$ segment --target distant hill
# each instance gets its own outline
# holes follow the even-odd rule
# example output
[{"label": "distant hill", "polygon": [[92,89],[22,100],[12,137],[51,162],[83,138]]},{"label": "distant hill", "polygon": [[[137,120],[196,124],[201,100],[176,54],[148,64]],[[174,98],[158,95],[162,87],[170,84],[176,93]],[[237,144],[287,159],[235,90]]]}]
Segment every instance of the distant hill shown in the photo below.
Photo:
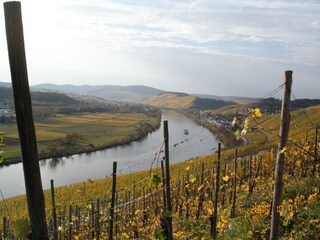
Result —
[{"label": "distant hill", "polygon": [[220,108],[224,106],[231,105],[235,104],[235,103],[230,101],[220,100],[205,98],[199,98],[197,97],[194,101],[192,107],[197,109],[204,110],[209,110],[216,109]]},{"label": "distant hill", "polygon": [[132,101],[142,96],[144,97],[149,96],[154,96],[165,92],[165,91],[145,86],[137,85],[128,86],[106,85],[98,85],[94,86],[88,85],[83,85],[79,86],[75,85],[66,85],[44,84],[33,85],[33,89],[46,90],[56,91],[60,92],[69,93],[74,93],[84,95],[90,95],[103,98],[108,100],[123,101]]},{"label": "distant hill", "polygon": [[43,103],[62,104],[68,105],[75,104],[79,103],[80,102],[64,94],[57,93],[51,92],[44,92],[32,91],[31,94],[32,101],[40,102]]},{"label": "distant hill", "polygon": [[[80,102],[64,94],[57,93],[51,92],[43,92],[31,91],[31,97],[33,102],[37,102],[55,104],[75,104]],[[13,95],[12,88],[10,87],[0,87],[0,101],[8,101],[13,102]]]},{"label": "distant hill", "polygon": [[0,86],[0,101],[11,101],[13,98],[13,93],[11,88],[7,87]]},{"label": "distant hill", "polygon": [[[68,93],[74,93],[82,95],[90,95],[103,98],[108,100],[125,101],[136,101],[137,98],[151,96],[156,96],[163,93],[167,93],[169,91],[166,91],[146,86],[140,85],[123,86],[115,85],[59,85],[47,83],[43,84],[38,84],[31,87],[39,90],[46,90]],[[201,98],[221,100],[224,101],[230,101],[242,104],[255,102],[259,99],[255,98],[244,97],[230,96],[220,96],[205,94],[189,94],[189,95]]]},{"label": "distant hill", "polygon": [[[141,97],[145,97],[158,96],[159,94],[168,93],[168,91],[166,91],[154,88],[141,85],[124,86],[114,85],[69,85],[59,85],[46,83],[44,84],[38,84],[31,87],[34,89],[42,90],[49,91],[47,90],[66,93],[73,93],[83,95],[89,95],[106,99],[106,100],[125,101],[132,102],[140,101]],[[212,99],[225,101],[230,102],[234,102],[242,104],[256,102],[257,98],[240,97],[226,96],[228,97],[203,94],[188,94],[188,96],[192,96],[203,99]],[[182,93],[171,92],[169,93],[182,94],[186,94]]]},{"label": "distant hill", "polygon": [[181,109],[189,109],[194,108],[199,110],[210,109],[216,109],[226,105],[233,104],[235,104],[231,102],[227,102],[220,100],[211,99],[205,98],[201,98],[190,95],[183,93],[162,93],[164,94],[160,94],[157,96],[153,96],[149,97],[144,100],[141,101],[141,103],[150,105],[162,108]]},{"label": "distant hill", "polygon": [[[280,112],[281,110],[282,103],[281,100],[273,98],[265,98],[267,99],[262,99],[257,102],[252,104],[252,106],[257,107],[259,107],[262,111],[271,113]],[[290,108],[291,110],[295,110],[301,108],[306,108],[312,106],[319,105],[320,103],[320,99],[294,99],[296,100],[292,100],[290,104]]]},{"label": "distant hill", "polygon": [[[237,112],[240,114],[246,114],[248,108],[259,108],[261,109],[263,113],[277,113],[281,112],[282,102],[280,99],[270,98],[265,98],[253,103],[245,104],[230,105],[218,109],[218,112],[224,115],[233,115]],[[290,106],[290,110],[296,110],[300,108],[306,108],[314,106],[319,106],[320,104],[320,99],[299,99],[291,101]]]},{"label": "distant hill", "polygon": [[[64,100],[71,103],[74,96],[78,95],[77,99],[80,99],[93,97],[111,101],[132,102],[143,103],[159,107],[178,108],[193,108],[204,109],[208,106],[208,109],[215,109],[218,107],[227,106],[231,105],[231,102],[240,104],[242,108],[258,107],[267,112],[279,112],[281,108],[281,101],[278,99],[270,98],[264,99],[233,96],[220,96],[205,94],[190,94],[175,92],[170,92],[142,85],[123,86],[115,85],[73,85],[69,84],[65,85],[60,85],[45,83],[31,86],[31,91],[56,92],[65,95],[50,96],[52,101]],[[315,105],[320,104],[320,99],[299,99],[291,102],[291,109],[303,108]],[[0,100],[5,98],[10,92],[2,89],[0,92]],[[6,88],[11,87],[11,83],[0,82],[0,87]],[[69,95],[70,99],[67,99],[65,94]],[[239,106],[234,106],[235,108],[239,108]],[[44,99],[45,95],[40,98]],[[39,93],[36,97],[40,97]],[[225,110],[229,111],[227,107]]]},{"label": "distant hill", "polygon": [[205,94],[192,94],[190,95],[196,96],[202,98],[214,99],[219,100],[230,102],[236,102],[234,103],[244,104],[256,102],[260,99],[256,98],[245,97],[235,96],[220,96]]},{"label": "distant hill", "polygon": [[0,87],[7,87],[7,88],[11,87],[11,83],[4,82],[0,82]]}]

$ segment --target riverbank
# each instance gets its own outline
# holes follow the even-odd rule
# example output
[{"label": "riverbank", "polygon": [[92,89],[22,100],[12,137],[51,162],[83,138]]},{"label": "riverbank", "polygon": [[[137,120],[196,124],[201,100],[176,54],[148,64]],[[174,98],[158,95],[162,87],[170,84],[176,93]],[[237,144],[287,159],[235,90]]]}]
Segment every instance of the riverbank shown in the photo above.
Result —
[{"label": "riverbank", "polygon": [[[92,179],[103,178],[112,172],[112,164],[115,160],[118,164],[118,172],[122,174],[149,169],[153,161],[156,166],[155,154],[159,152],[163,142],[163,124],[161,124],[159,129],[148,134],[140,140],[124,145],[85,154],[76,154],[69,157],[55,158],[47,159],[39,162],[43,188],[46,189],[50,188],[50,180],[55,179],[55,186],[67,185]],[[161,118],[168,121],[171,151],[170,152],[170,162],[174,163],[201,156],[207,155],[213,152],[212,148],[218,146],[218,141],[209,130],[197,124],[186,116],[175,111],[167,111],[163,110]],[[5,198],[16,196],[25,193],[23,174],[23,165],[20,163],[5,167],[0,168],[0,188]],[[184,128],[189,130],[189,136],[184,135]],[[161,156],[157,154],[157,159],[162,159],[162,152]],[[173,147],[176,143],[180,143],[174,147]]]},{"label": "riverbank", "polygon": [[[59,158],[76,154],[89,153],[118,146],[125,145],[138,140],[142,139],[152,132],[159,128],[161,119],[161,111],[146,114],[138,113],[97,114],[81,114],[71,115],[61,114],[53,118],[48,118],[36,119],[35,123],[38,142],[38,156],[39,160],[51,158]],[[6,133],[2,148],[1,149],[4,153],[4,160],[3,165],[15,164],[21,162],[19,140],[15,124],[7,124],[3,128]]]},{"label": "riverbank", "polygon": [[218,127],[207,122],[202,119],[198,116],[194,114],[192,114],[185,112],[180,112],[182,113],[194,121],[198,124],[206,128],[211,131],[213,135],[217,137],[224,146],[226,148],[230,148],[241,145],[243,143],[242,142],[237,140],[233,132],[229,130],[224,127]]}]

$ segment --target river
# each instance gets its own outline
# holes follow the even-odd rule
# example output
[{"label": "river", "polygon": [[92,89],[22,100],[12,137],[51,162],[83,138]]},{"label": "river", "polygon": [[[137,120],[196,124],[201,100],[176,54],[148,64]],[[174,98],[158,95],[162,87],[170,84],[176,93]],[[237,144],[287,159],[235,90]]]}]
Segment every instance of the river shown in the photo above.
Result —
[{"label": "river", "polygon": [[[124,145],[90,153],[74,155],[57,159],[47,159],[39,162],[41,171],[42,183],[44,189],[50,189],[50,179],[54,179],[55,187],[66,185],[91,179],[102,178],[111,174],[112,170],[112,162],[117,161],[119,174],[149,169],[156,155],[160,150],[163,143],[163,128],[161,123],[161,127],[140,140]],[[218,141],[207,129],[197,124],[182,114],[172,111],[162,111],[162,121],[168,119],[170,155],[170,163],[178,162],[199,156],[207,155],[213,152],[213,148],[217,147]],[[17,195],[25,194],[25,189],[22,165],[21,163],[18,164],[0,167],[0,189],[5,199]],[[184,134],[184,129],[188,129],[189,135]],[[160,160],[163,156],[161,152]]]}]

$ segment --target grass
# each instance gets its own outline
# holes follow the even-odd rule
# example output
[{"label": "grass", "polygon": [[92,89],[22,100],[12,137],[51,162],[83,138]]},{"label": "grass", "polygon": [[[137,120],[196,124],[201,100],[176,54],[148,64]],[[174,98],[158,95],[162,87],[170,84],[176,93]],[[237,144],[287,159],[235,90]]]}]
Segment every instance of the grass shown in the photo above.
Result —
[{"label": "grass", "polygon": [[[35,119],[35,125],[38,144],[38,150],[40,158],[47,158],[51,156],[60,156],[92,151],[130,142],[143,136],[148,132],[157,127],[160,123],[160,118],[157,116],[151,116],[140,113],[110,113],[88,114],[84,113],[82,114],[59,114],[55,117]],[[15,162],[20,160],[20,151],[18,138],[17,128],[15,123],[1,125],[1,130],[6,133],[5,138],[0,150],[4,152],[5,163]]]}]

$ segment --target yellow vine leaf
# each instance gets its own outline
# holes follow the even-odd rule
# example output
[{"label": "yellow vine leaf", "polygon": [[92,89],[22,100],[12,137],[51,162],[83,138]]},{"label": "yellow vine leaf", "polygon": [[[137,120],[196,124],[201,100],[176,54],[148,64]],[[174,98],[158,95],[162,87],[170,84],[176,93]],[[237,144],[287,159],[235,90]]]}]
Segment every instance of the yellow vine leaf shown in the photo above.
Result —
[{"label": "yellow vine leaf", "polygon": [[262,117],[262,114],[260,109],[258,108],[254,108],[256,109],[251,109],[250,112],[250,114],[252,118],[258,118]]},{"label": "yellow vine leaf", "polygon": [[229,176],[227,175],[223,177],[223,181],[225,181],[225,182],[229,180]]},{"label": "yellow vine leaf", "polygon": [[190,182],[193,183],[197,180],[196,177],[192,176],[190,178]]},{"label": "yellow vine leaf", "polygon": [[130,236],[126,233],[122,233],[122,237],[126,239],[130,239]]},{"label": "yellow vine leaf", "polygon": [[184,235],[185,233],[183,231],[179,231],[175,233],[172,235],[176,238],[178,238]]},{"label": "yellow vine leaf", "polygon": [[243,125],[244,129],[247,129],[249,126],[249,122],[250,124],[249,118],[245,118],[244,124]]},{"label": "yellow vine leaf", "polygon": [[186,171],[189,171],[190,170],[190,166],[187,166],[186,169]]},{"label": "yellow vine leaf", "polygon": [[285,147],[283,147],[280,151],[281,154],[286,153],[284,152],[288,149]]},{"label": "yellow vine leaf", "polygon": [[247,237],[250,239],[254,238],[253,237],[253,232],[251,230],[247,232]]}]

